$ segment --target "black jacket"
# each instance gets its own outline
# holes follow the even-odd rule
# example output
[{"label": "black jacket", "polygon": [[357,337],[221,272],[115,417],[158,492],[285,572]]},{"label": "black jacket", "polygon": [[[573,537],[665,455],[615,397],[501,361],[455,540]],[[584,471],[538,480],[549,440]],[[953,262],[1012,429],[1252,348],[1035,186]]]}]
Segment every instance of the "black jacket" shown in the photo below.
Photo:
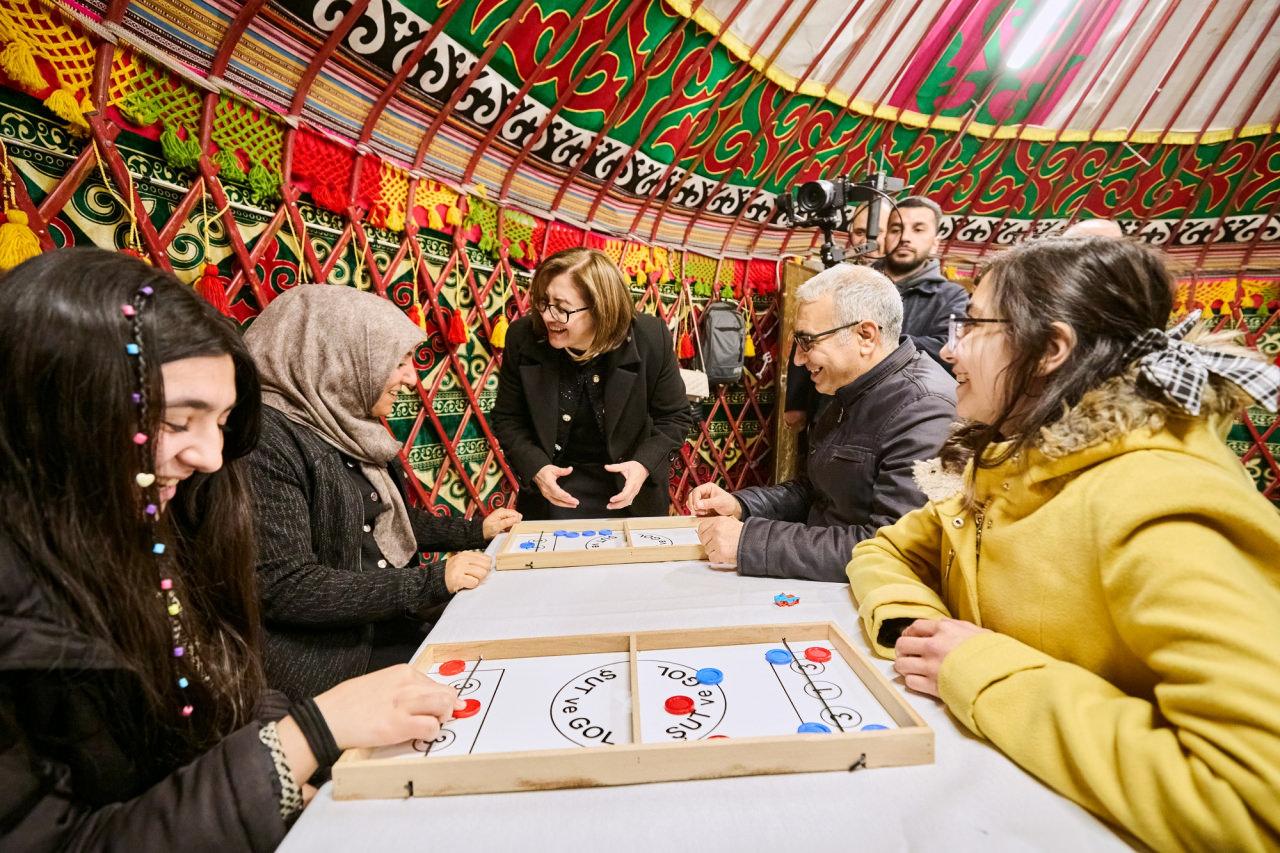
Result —
[{"label": "black jacket", "polygon": [[963,287],[949,280],[941,273],[939,260],[930,259],[913,274],[896,282],[903,301],[903,333],[913,341],[917,348],[926,352],[949,372],[951,367],[941,360],[940,351],[947,341],[949,315],[965,315],[970,295]]},{"label": "black jacket", "polygon": [[[0,849],[16,851],[90,849],[149,850],[274,850],[285,833],[274,765],[258,734],[263,721],[284,717],[288,702],[278,693],[269,693],[258,706],[258,721],[236,731],[206,752],[185,763],[157,759],[157,726],[148,726],[141,688],[132,672],[120,666],[105,642],[74,630],[6,540],[0,539]],[[136,726],[150,731],[146,744]]]},{"label": "black jacket", "polygon": [[[413,615],[448,598],[442,564],[365,571],[361,559],[363,500],[338,451],[310,429],[292,422],[277,410],[264,405],[261,440],[248,458],[258,541],[258,577],[264,627],[264,664],[269,685],[296,700],[320,693],[345,680],[368,671],[375,622]],[[421,551],[453,551],[484,547],[481,518],[440,517],[409,506],[409,516]],[[389,467],[404,495],[403,480],[397,462]]]},{"label": "black jacket", "polygon": [[904,336],[898,348],[868,372],[839,390],[813,428],[805,475],[775,486],[752,487],[733,493],[743,507],[744,526],[736,555],[740,574],[838,582],[846,582],[845,570],[855,544],[927,502],[913,480],[913,463],[936,456],[955,418],[955,381]]},{"label": "black jacket", "polygon": [[[606,355],[605,374],[604,424],[609,458],[615,462],[638,460],[650,474],[630,508],[633,515],[668,515],[670,508],[668,485],[671,463],[693,424],[669,331],[663,322],[649,314],[637,313],[624,344]],[[543,466],[552,464],[557,426],[559,375],[558,360],[564,356],[535,333],[532,315],[513,322],[508,331],[496,402],[490,420],[502,450],[524,489],[538,493],[532,479]]]}]

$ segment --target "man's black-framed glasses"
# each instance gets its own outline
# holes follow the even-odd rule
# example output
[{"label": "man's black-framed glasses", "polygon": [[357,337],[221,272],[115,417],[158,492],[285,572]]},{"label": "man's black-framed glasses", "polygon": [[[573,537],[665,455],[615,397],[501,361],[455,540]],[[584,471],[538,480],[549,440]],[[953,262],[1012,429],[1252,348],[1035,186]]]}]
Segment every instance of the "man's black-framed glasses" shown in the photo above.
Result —
[{"label": "man's black-framed glasses", "polygon": [[565,309],[546,300],[540,300],[534,303],[535,310],[542,314],[547,315],[552,319],[560,323],[568,323],[572,316],[577,313],[589,310],[591,306],[586,306],[574,309]]},{"label": "man's black-framed glasses", "polygon": [[949,319],[947,348],[953,352],[955,352],[972,327],[981,324],[1006,324],[1011,321],[1005,319],[989,318],[976,318],[965,315],[950,314]]},{"label": "man's black-framed glasses", "polygon": [[820,341],[836,333],[861,324],[864,321],[859,320],[818,333],[810,334],[802,332],[795,332],[793,336],[796,347],[801,351],[807,353]]}]

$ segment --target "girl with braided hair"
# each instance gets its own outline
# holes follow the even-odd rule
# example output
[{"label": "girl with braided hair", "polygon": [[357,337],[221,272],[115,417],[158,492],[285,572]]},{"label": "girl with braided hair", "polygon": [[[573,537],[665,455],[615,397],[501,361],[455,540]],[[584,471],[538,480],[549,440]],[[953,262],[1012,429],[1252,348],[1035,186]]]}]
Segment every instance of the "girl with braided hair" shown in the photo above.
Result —
[{"label": "girl with braided hair", "polygon": [[260,406],[258,374],[234,326],[170,275],[127,256],[96,249],[63,249],[32,258],[0,279],[0,371],[4,389],[0,420],[0,847],[7,849],[274,849],[301,808],[308,779],[345,749],[435,737],[457,704],[456,691],[402,665],[354,679],[292,706],[262,683],[250,500],[243,461],[258,437]]}]

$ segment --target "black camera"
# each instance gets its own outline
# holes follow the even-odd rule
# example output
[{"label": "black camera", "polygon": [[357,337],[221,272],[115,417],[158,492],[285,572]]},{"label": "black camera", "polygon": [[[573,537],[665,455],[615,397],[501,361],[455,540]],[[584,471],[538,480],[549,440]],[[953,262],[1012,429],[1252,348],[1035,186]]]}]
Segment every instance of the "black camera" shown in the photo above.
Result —
[{"label": "black camera", "polygon": [[903,181],[883,173],[876,173],[861,181],[852,181],[847,177],[806,182],[779,196],[777,200],[779,211],[789,219],[792,227],[818,227],[825,237],[820,256],[826,268],[844,261],[844,250],[833,243],[832,234],[836,231],[847,231],[850,223],[849,207],[855,203],[868,202],[867,243],[853,248],[856,254],[864,254],[875,249],[878,233],[881,204],[886,199],[892,204],[890,193],[903,189]]}]

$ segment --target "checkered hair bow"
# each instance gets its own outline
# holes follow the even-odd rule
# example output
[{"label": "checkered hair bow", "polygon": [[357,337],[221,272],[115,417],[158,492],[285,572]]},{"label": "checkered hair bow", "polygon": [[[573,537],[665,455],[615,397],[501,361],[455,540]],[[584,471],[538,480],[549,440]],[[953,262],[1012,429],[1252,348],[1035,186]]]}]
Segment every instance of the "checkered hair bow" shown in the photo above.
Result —
[{"label": "checkered hair bow", "polygon": [[1200,319],[1201,312],[1197,309],[1170,330],[1148,329],[1129,347],[1129,359],[1139,357],[1139,371],[1189,414],[1196,415],[1200,413],[1203,391],[1211,373],[1218,375],[1239,386],[1270,412],[1277,412],[1277,400],[1280,396],[1280,367],[1189,343],[1182,340]]}]

